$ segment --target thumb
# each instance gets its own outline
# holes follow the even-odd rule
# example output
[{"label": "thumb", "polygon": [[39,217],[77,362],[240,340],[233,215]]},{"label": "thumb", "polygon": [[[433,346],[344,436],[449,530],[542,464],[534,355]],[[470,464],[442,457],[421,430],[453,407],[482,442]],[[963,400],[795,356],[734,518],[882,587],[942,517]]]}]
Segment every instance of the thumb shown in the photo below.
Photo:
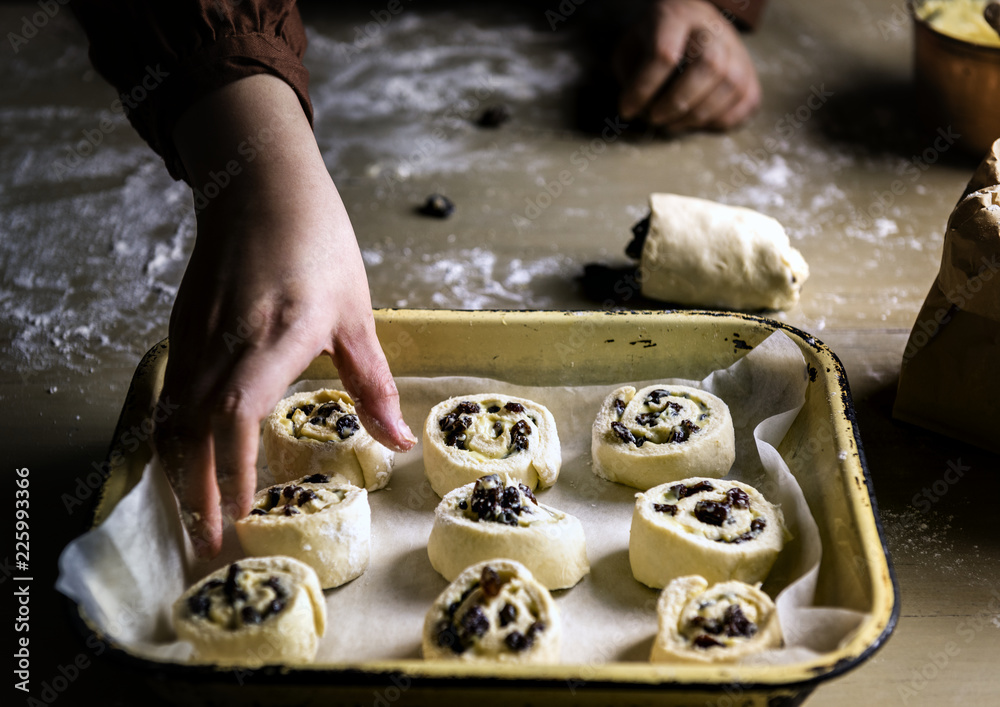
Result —
[{"label": "thumb", "polygon": [[364,427],[378,442],[396,451],[407,451],[418,441],[402,417],[399,402],[399,394],[383,352],[372,326],[365,328],[361,336],[338,342],[335,347],[332,358],[345,389],[354,401],[357,412]]}]

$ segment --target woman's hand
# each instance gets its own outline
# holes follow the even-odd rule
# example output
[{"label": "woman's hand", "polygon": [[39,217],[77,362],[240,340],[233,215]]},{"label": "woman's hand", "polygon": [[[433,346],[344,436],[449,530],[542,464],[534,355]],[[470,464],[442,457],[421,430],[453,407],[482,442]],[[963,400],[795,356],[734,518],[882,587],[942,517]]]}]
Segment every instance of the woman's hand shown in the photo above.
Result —
[{"label": "woman's hand", "polygon": [[156,445],[180,504],[188,531],[200,556],[213,556],[221,548],[222,521],[247,515],[255,488],[259,427],[286,389],[318,354],[330,354],[368,432],[388,447],[402,451],[417,441],[401,416],[396,388],[376,335],[364,267],[349,218],[323,161],[295,93],[278,78],[264,75],[244,79],[220,89],[187,111],[175,130],[175,140],[195,190],[199,208],[197,240],[169,321],[170,350],[161,398],[178,408],[156,429]]},{"label": "woman's hand", "polygon": [[715,7],[705,0],[659,0],[650,7],[649,17],[626,33],[616,53],[615,70],[623,87],[618,108],[626,121],[640,115],[652,124],[674,132],[697,129],[727,129],[735,126],[749,118],[759,105],[761,90],[751,59],[737,32]]}]

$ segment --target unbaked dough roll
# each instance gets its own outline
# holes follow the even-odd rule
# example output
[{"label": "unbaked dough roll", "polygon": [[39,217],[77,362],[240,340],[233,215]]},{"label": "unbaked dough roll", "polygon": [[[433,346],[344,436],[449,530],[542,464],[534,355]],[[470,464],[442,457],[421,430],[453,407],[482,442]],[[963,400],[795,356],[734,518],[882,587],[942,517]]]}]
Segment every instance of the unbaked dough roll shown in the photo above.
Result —
[{"label": "unbaked dough roll", "polygon": [[733,579],[756,584],[764,580],[783,546],[786,532],[782,512],[750,485],[734,481],[696,477],[658,486],[636,495],[629,541],[629,557],[634,578],[650,587],[662,588],[676,577],[698,573],[712,583]]},{"label": "unbaked dough roll", "polygon": [[260,491],[255,495],[250,515],[236,522],[236,531],[245,553],[256,556],[283,555],[293,557],[311,566],[317,573],[321,586],[325,589],[339,586],[361,575],[368,568],[370,555],[371,515],[366,491],[349,483],[343,478],[318,474],[298,479],[288,484],[273,485]]},{"label": "unbaked dough roll", "polygon": [[642,246],[639,270],[642,294],[653,299],[689,305],[745,310],[769,309],[776,310],[789,308],[797,302],[803,284],[809,274],[809,268],[801,253],[790,245],[787,235],[779,222],[751,209],[725,205],[707,200],[670,194],[652,194],[650,200],[651,212],[648,233]]},{"label": "unbaked dough roll", "polygon": [[422,638],[423,658],[514,663],[545,663],[558,662],[561,648],[561,626],[558,610],[547,589],[538,582],[524,565],[512,560],[496,558],[467,567],[439,596],[426,615]]},{"label": "unbaked dough roll", "polygon": [[583,527],[576,517],[539,503],[528,487],[507,475],[490,474],[446,494],[435,510],[435,520],[428,542],[427,550],[432,566],[449,581],[453,580],[468,566],[497,556],[518,560],[531,571],[537,580],[550,590],[572,587],[589,572]]},{"label": "unbaked dough roll", "polygon": [[728,473],[735,459],[735,435],[729,408],[721,399],[705,391],[686,386],[659,384],[637,390],[630,386],[621,387],[606,396],[593,425],[591,450],[594,472],[601,477],[641,489],[695,475],[721,477]]},{"label": "unbaked dough roll", "polygon": [[737,581],[722,582],[711,586],[702,576],[685,576],[674,579],[662,592],[657,602],[658,631],[652,647],[650,661],[655,662],[715,663],[735,662],[767,649],[781,647],[783,640],[778,615],[772,600],[757,587]]},{"label": "unbaked dough roll", "polygon": [[319,638],[325,632],[326,612],[324,598],[315,572],[307,565],[289,557],[245,558],[215,571],[188,589],[173,605],[173,621],[178,638],[194,645],[194,660],[214,663],[256,666],[277,662],[292,664],[311,661],[315,655]]},{"label": "unbaked dough roll", "polygon": [[286,482],[293,479],[314,474],[340,474],[353,484],[371,491],[383,488],[389,480],[394,459],[393,452],[374,440],[360,424],[353,402],[347,393],[339,390],[324,389],[315,391],[296,393],[280,401],[265,423],[262,438],[265,455],[270,469],[276,482]]},{"label": "unbaked dough roll", "polygon": [[478,394],[451,398],[436,405],[429,413],[423,429],[423,458],[426,475],[434,491],[441,496],[482,476],[494,473],[505,473],[532,489],[551,486],[556,482],[561,464],[561,449],[554,418],[544,406],[526,399],[496,394]]}]

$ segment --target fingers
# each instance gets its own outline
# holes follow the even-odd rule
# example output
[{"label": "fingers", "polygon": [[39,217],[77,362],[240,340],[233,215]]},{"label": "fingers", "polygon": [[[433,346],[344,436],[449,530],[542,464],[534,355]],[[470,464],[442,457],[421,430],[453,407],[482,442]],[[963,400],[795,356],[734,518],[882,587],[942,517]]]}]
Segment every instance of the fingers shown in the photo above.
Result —
[{"label": "fingers", "polygon": [[[180,505],[182,521],[192,542],[197,557],[213,557],[220,551],[222,542],[222,527],[219,503],[219,492],[214,473],[213,450],[210,428],[199,419],[189,417],[192,408],[182,403],[166,408],[174,410],[170,416],[157,425],[155,437],[156,447],[168,479]],[[172,398],[166,385],[160,398],[169,402]]]},{"label": "fingers", "polygon": [[346,390],[354,401],[360,418],[367,431],[379,442],[389,448],[401,452],[411,448],[418,441],[402,417],[399,402],[399,395],[384,355],[371,325],[336,343],[333,353],[333,360]]},{"label": "fingers", "polygon": [[661,29],[655,35],[649,55],[641,65],[635,77],[625,88],[619,102],[619,110],[623,119],[628,120],[636,116],[649,106],[656,95],[675,71],[683,58],[688,36],[689,26],[681,22],[668,22],[661,25]]}]

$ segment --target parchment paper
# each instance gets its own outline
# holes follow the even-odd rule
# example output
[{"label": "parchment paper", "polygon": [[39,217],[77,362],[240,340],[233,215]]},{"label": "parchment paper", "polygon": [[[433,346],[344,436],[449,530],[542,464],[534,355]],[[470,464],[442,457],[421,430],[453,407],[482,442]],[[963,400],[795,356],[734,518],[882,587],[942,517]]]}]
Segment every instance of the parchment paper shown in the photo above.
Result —
[{"label": "parchment paper", "polygon": [[[505,382],[460,377],[397,379],[405,417],[417,431],[433,405],[449,396],[497,391],[532,399],[550,408],[556,420],[564,459],[557,485],[538,493],[538,501],[578,516],[584,527],[592,572],[574,588],[553,592],[564,623],[563,662],[590,665],[613,661],[647,661],[657,625],[655,607],[658,592],[633,580],[628,559],[629,528],[636,490],[598,478],[592,473],[590,459],[591,424],[605,395],[620,384],[645,385],[660,382],[695,384],[720,396],[730,405],[736,431],[737,459],[730,476],[756,486],[770,500],[781,505],[791,536],[763,588],[776,599],[787,647],[754,658],[754,662],[791,662],[810,659],[843,643],[865,616],[842,608],[812,606],[821,550],[818,529],[798,485],[775,449],[802,406],[807,382],[805,362],[794,342],[778,331],[728,369],[717,371],[702,381],[620,381],[617,385],[552,388],[522,387]],[[70,543],[61,557],[58,589],[78,602],[103,632],[142,656],[183,660],[190,647],[174,641],[169,625],[170,605],[189,582],[243,555],[234,531],[227,528],[222,555],[209,564],[194,564],[180,530],[175,502],[156,460],[145,469],[142,481],[122,500],[104,524]],[[425,612],[448,583],[432,569],[425,549],[438,499],[423,475],[420,447],[398,456],[390,487],[370,494],[372,513],[372,560],[368,572],[348,584],[326,592],[329,629],[315,658],[318,663],[420,658],[420,636]],[[302,381],[293,391],[338,385],[338,381]],[[270,473],[261,467],[258,487],[271,484]]]}]

